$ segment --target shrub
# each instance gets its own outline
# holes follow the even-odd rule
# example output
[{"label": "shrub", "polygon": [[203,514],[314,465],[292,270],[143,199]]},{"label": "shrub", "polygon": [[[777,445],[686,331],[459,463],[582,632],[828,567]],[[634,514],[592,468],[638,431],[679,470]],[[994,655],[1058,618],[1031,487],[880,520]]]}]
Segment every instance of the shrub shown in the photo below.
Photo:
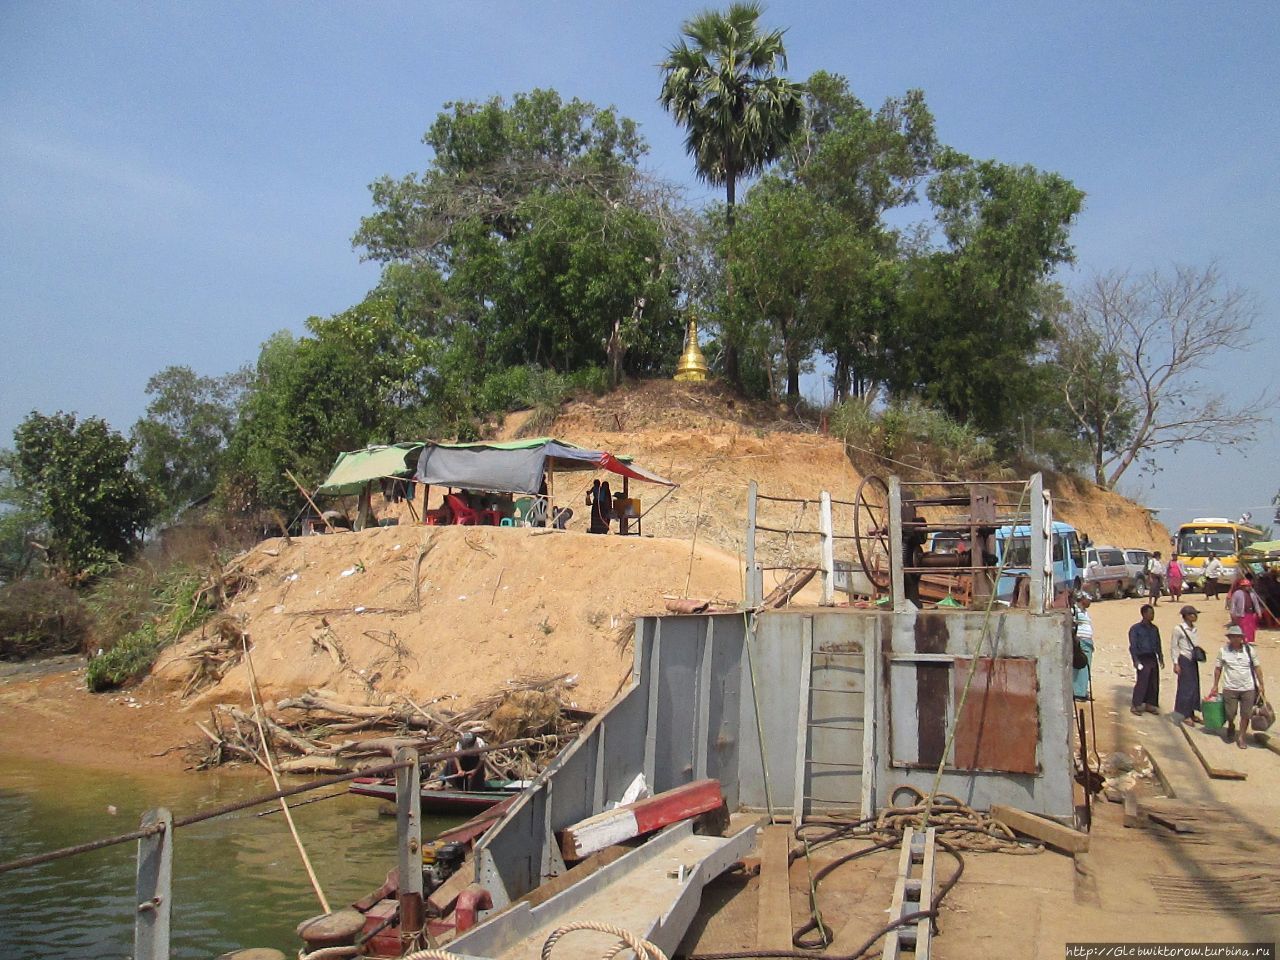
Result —
[{"label": "shrub", "polygon": [[15,660],[76,652],[83,649],[89,630],[89,616],[77,594],[66,586],[50,580],[23,580],[0,587],[0,659]]},{"label": "shrub", "polygon": [[86,680],[89,689],[96,692],[120,686],[145,673],[163,649],[209,617],[213,611],[202,591],[202,578],[189,568],[177,566],[161,573],[149,565],[140,564],[121,568],[97,584],[87,600],[94,615],[94,641],[104,652],[90,660]]},{"label": "shrub", "polygon": [[968,475],[978,470],[992,468],[996,462],[995,446],[970,426],[953,420],[945,413],[914,398],[893,401],[877,412],[865,398],[845,401],[833,410],[830,419],[831,431],[845,441],[851,458],[858,462],[860,453],[885,462],[896,468],[907,467],[942,478]]}]

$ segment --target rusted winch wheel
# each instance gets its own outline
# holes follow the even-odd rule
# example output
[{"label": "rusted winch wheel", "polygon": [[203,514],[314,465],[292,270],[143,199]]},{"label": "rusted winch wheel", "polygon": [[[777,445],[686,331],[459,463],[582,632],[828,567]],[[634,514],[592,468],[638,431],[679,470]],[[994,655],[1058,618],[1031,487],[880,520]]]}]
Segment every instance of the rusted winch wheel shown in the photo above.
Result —
[{"label": "rusted winch wheel", "polygon": [[[891,562],[888,529],[888,505],[889,493],[887,482],[877,475],[868,475],[862,481],[856,491],[854,514],[854,535],[858,558],[864,572],[873,585],[882,590],[887,590],[891,582]],[[883,506],[872,502],[869,496],[872,489],[878,489]]]}]

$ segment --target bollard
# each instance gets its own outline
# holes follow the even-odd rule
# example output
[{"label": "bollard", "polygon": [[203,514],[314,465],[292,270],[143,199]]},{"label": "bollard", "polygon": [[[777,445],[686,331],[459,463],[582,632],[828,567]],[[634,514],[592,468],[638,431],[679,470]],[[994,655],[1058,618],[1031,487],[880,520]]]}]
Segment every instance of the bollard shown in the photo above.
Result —
[{"label": "bollard", "polygon": [[398,871],[402,952],[410,952],[417,944],[422,934],[424,921],[420,813],[420,772],[417,751],[403,746],[395,752],[395,762],[407,762],[408,766],[396,770]]}]

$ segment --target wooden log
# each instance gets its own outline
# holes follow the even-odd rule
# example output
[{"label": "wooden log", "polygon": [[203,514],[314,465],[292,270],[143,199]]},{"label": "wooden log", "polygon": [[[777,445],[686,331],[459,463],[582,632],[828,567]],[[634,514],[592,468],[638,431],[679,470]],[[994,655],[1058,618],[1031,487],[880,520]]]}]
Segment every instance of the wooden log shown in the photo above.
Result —
[{"label": "wooden log", "polygon": [[990,816],[1017,832],[1041,841],[1060,850],[1073,854],[1088,851],[1089,839],[1088,835],[1043,817],[1009,806],[995,804],[990,807]]},{"label": "wooden log", "polygon": [[762,951],[789,951],[793,949],[792,937],[793,933],[789,877],[790,827],[782,825],[765,826],[761,839],[760,878],[756,946]]},{"label": "wooden log", "polygon": [[707,779],[695,781],[637,802],[606,811],[567,827],[559,834],[563,859],[577,861],[600,849],[653,831],[667,825],[718,809],[725,804],[719,780]]}]

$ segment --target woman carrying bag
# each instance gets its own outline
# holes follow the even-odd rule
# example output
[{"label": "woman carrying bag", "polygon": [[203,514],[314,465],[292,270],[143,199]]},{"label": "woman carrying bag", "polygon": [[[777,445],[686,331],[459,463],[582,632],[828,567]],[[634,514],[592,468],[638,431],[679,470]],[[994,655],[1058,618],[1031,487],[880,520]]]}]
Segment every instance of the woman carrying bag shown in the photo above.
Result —
[{"label": "woman carrying bag", "polygon": [[1182,622],[1172,631],[1170,657],[1177,680],[1173,711],[1179,722],[1186,720],[1201,722],[1197,714],[1201,703],[1199,669],[1199,664],[1207,659],[1206,653],[1199,645],[1196,625],[1199,612],[1194,606],[1184,605],[1181,609]]}]

